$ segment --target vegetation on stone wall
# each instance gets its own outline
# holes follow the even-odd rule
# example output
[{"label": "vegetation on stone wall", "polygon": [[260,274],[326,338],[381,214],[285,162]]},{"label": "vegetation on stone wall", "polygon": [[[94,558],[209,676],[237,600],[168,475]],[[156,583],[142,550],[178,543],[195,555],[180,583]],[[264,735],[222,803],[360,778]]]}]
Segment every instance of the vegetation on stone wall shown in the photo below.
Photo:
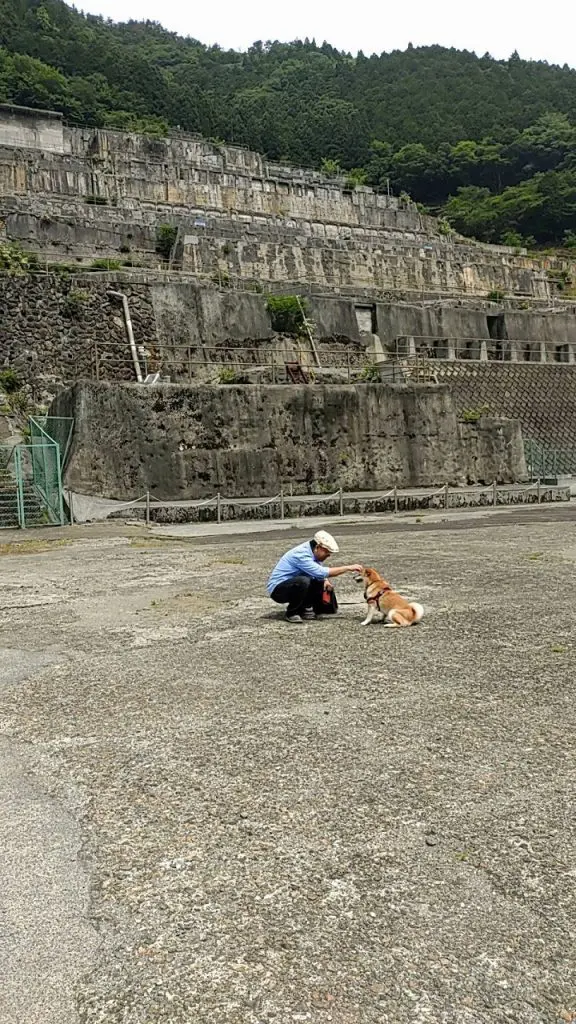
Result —
[{"label": "vegetation on stone wall", "polygon": [[20,390],[22,383],[19,376],[15,370],[11,368],[7,368],[0,371],[0,391],[5,393],[6,395],[10,395]]},{"label": "vegetation on stone wall", "polygon": [[35,257],[24,252],[17,244],[8,242],[4,243],[0,243],[0,272],[16,275],[27,274],[36,267],[36,261]]},{"label": "vegetation on stone wall", "polygon": [[287,295],[269,296],[266,303],[266,307],[271,319],[272,329],[279,333],[299,336],[304,334],[306,327],[305,315],[306,311],[306,303],[299,296]]},{"label": "vegetation on stone wall", "polygon": [[0,101],[60,110],[71,122],[162,135],[171,126],[260,150],[272,159],[315,166],[331,174],[345,173],[350,188],[364,184],[406,193],[435,212],[442,212],[455,229],[487,241],[576,247],[576,70],[522,60],[514,53],[507,62],[436,46],[354,57],[313,41],[256,43],[246,52],[226,51],[175,35],[153,22],[117,24],[80,12],[58,0],[0,0]]},{"label": "vegetation on stone wall", "polygon": [[158,226],[156,233],[156,239],[155,248],[157,253],[167,262],[169,261],[171,254],[177,238],[178,230],[174,224],[164,223]]}]

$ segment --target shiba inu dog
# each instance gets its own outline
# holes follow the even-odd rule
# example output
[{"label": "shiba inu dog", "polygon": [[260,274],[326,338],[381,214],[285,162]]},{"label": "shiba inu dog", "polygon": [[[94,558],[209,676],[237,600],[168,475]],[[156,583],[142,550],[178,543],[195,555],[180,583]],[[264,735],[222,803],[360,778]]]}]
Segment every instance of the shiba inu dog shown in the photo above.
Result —
[{"label": "shiba inu dog", "polygon": [[364,584],[364,595],[368,608],[366,617],[360,625],[365,626],[371,623],[376,615],[379,621],[384,620],[385,625],[393,627],[408,626],[416,624],[421,620],[424,614],[424,609],[422,605],[416,602],[409,602],[398,593],[394,591],[386,580],[381,577],[374,568],[364,568],[363,573],[355,577],[356,581]]}]

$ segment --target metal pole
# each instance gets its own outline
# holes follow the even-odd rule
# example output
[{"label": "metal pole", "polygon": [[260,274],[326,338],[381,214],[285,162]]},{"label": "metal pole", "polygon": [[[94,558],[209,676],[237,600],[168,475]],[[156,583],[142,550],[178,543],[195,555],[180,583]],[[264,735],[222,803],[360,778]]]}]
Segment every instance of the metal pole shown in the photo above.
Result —
[{"label": "metal pole", "polygon": [[24,529],[26,525],[25,520],[24,506],[23,487],[22,473],[21,452],[18,446],[14,450],[14,455],[16,475],[17,497],[17,509],[18,523],[20,528]]},{"label": "metal pole", "polygon": [[94,344],[95,366],[95,378],[98,383],[100,379],[100,372],[99,353],[97,341],[95,339]]},{"label": "metal pole", "polygon": [[65,525],[63,493],[61,474],[61,465],[59,444],[54,443],[55,451],[57,479],[58,495],[58,513],[61,527]]},{"label": "metal pole", "polygon": [[537,499],[539,505],[541,502],[541,480],[539,476],[537,483]]},{"label": "metal pole", "polygon": [[150,493],[147,489],[146,495],[146,499],[145,518],[146,526],[150,526]]},{"label": "metal pole", "polygon": [[285,517],[284,492],[284,490],[282,486],[280,493],[280,517],[282,521]]},{"label": "metal pole", "polygon": [[444,492],[445,490],[444,498],[445,498],[444,502],[444,506],[446,510],[449,508],[449,484],[448,481],[445,485]]},{"label": "metal pole", "polygon": [[217,523],[221,523],[221,496],[220,492],[218,492],[217,497]]},{"label": "metal pole", "polygon": [[73,496],[72,492],[68,489],[68,504],[70,519],[70,525],[74,525],[75,521],[73,505]]},{"label": "metal pole", "polygon": [[494,480],[493,485],[493,506],[497,506],[497,482],[498,481]]},{"label": "metal pole", "polygon": [[394,513],[397,514],[398,512],[398,489],[396,484],[394,487]]},{"label": "metal pole", "polygon": [[339,492],[339,516],[343,516],[344,512],[343,501],[343,491],[341,486],[340,485]]}]

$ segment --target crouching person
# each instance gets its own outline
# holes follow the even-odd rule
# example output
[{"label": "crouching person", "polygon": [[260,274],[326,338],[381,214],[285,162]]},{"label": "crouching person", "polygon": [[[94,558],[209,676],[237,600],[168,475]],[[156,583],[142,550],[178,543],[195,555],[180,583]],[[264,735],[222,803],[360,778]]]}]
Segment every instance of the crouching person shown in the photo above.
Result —
[{"label": "crouching person", "polygon": [[315,619],[319,614],[335,612],[338,606],[329,579],[348,572],[357,573],[362,572],[362,567],[358,564],[333,567],[329,567],[324,564],[331,555],[338,553],[339,547],[334,538],[326,531],[320,531],[315,534],[313,539],[291,549],[282,556],[270,575],[267,585],[268,594],[277,604],[287,604],[285,617],[288,622],[299,623]]}]

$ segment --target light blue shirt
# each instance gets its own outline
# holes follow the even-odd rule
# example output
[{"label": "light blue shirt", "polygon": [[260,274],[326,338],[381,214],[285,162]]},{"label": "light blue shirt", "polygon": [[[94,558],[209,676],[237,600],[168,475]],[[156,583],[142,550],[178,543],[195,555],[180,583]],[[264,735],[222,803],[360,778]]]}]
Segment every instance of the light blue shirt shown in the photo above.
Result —
[{"label": "light blue shirt", "polygon": [[316,560],[309,541],[308,541],[291,549],[283,555],[271,573],[267,583],[267,590],[270,595],[278,585],[287,582],[297,576],[304,575],[317,579],[326,579],[329,575],[329,569]]}]

